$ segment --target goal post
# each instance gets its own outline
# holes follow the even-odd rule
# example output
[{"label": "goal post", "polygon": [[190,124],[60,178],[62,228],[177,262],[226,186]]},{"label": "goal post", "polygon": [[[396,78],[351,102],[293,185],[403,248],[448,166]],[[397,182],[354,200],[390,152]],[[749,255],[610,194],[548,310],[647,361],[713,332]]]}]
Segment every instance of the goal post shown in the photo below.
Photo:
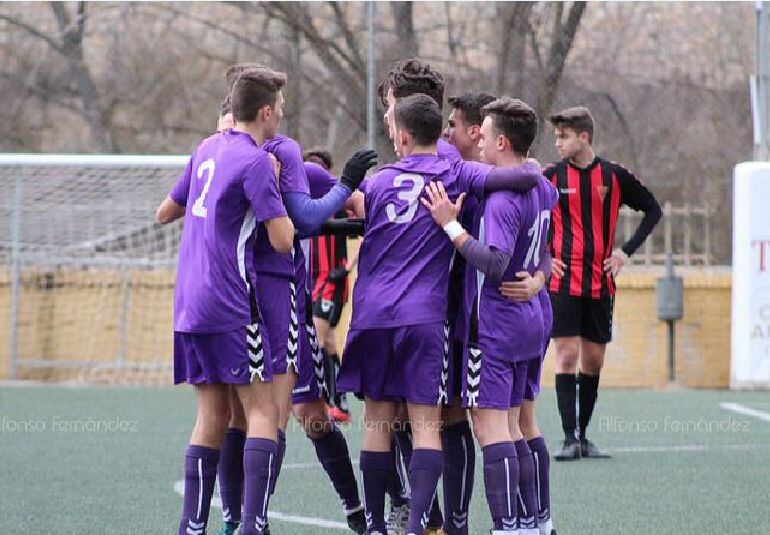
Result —
[{"label": "goal post", "polygon": [[0,154],[0,229],[0,315],[0,340],[8,340],[0,349],[0,378],[77,380],[90,381],[170,382],[172,365],[173,289],[181,222],[163,226],[155,223],[155,211],[186,166],[188,156]]}]

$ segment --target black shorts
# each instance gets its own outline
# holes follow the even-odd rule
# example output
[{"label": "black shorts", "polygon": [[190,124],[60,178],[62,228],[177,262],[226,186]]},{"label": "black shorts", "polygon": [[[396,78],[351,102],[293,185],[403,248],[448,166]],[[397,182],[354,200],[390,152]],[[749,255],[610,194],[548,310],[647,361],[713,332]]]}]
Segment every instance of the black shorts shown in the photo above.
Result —
[{"label": "black shorts", "polygon": [[612,335],[612,321],[614,301],[614,296],[604,295],[598,299],[593,299],[589,297],[578,297],[561,294],[550,294],[553,311],[553,323],[552,338],[579,336],[594,343],[605,344],[611,341]]},{"label": "black shorts", "polygon": [[344,304],[344,282],[335,285],[332,300],[323,299],[323,296],[318,297],[313,304],[313,316],[328,321],[332,328],[336,327],[340,320],[342,311]]}]

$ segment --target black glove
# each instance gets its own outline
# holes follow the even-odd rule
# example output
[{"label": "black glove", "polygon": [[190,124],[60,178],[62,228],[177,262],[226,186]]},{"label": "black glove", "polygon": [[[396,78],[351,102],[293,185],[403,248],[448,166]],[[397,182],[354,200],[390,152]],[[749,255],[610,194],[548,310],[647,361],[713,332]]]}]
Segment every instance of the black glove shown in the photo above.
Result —
[{"label": "black glove", "polygon": [[343,280],[347,277],[349,272],[346,268],[342,267],[338,267],[331,270],[327,277],[327,281],[335,283]]},{"label": "black glove", "polygon": [[369,149],[367,150],[359,150],[347,161],[344,167],[341,179],[341,183],[352,191],[356,190],[365,177],[367,170],[376,164],[377,154],[375,150]]}]

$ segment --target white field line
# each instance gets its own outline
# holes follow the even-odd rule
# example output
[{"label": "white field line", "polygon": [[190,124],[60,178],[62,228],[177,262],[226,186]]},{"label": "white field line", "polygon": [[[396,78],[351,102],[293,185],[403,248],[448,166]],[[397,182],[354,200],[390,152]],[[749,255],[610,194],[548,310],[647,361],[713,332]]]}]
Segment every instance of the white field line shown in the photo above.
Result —
[{"label": "white field line", "polygon": [[720,407],[726,410],[760,419],[767,422],[770,422],[770,413],[751,408],[741,404],[724,402],[720,403]]},{"label": "white field line", "polygon": [[[271,520],[279,520],[285,522],[323,528],[344,530],[349,532],[349,528],[346,523],[339,522],[318,518],[292,515],[272,510],[269,510],[268,517]],[[181,480],[174,483],[174,491],[182,497],[184,494],[184,481]],[[211,506],[220,509],[222,508],[221,498],[216,494],[212,499]]]}]

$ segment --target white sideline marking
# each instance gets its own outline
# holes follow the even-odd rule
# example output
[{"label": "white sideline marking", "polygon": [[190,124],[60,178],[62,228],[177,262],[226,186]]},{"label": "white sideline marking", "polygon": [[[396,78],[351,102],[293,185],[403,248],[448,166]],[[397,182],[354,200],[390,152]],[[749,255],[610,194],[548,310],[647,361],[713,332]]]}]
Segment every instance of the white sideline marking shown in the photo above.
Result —
[{"label": "white sideline marking", "polygon": [[[285,522],[310,526],[349,531],[349,527],[345,523],[318,518],[293,515],[288,514],[272,510],[268,510],[268,520],[279,520]],[[184,494],[184,481],[180,480],[174,483],[174,491],[182,497]],[[220,496],[216,495],[212,497],[211,506],[219,509],[223,508]]]},{"label": "white sideline marking", "polygon": [[606,448],[607,452],[620,453],[638,453],[661,452],[696,452],[722,449],[731,450],[748,450],[765,449],[770,448],[770,444],[727,444],[725,445],[681,445],[659,446],[639,446],[610,448]]},{"label": "white sideline marking", "polygon": [[728,403],[724,402],[720,403],[720,407],[726,410],[745,415],[754,417],[767,422],[770,422],[770,413],[765,412],[747,407],[741,404],[735,403]]}]

